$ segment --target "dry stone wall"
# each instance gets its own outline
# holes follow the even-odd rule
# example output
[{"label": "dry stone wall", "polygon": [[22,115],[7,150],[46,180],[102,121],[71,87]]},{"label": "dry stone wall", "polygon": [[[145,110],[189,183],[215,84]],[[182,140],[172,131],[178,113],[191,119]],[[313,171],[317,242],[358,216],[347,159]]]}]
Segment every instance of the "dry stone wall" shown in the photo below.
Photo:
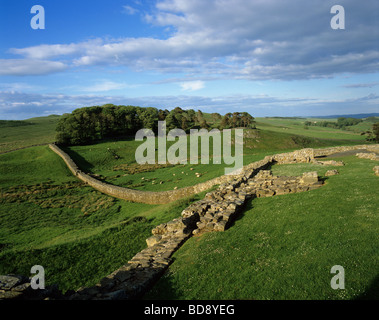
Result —
[{"label": "dry stone wall", "polygon": [[377,161],[379,161],[379,156],[375,153],[358,153],[355,155],[359,158],[363,159],[367,159]]},{"label": "dry stone wall", "polygon": [[[80,179],[97,190],[101,192],[117,198],[134,202],[138,202],[152,204],[162,204],[169,203],[187,196],[207,190],[214,186],[224,183],[228,183],[241,175],[224,175],[196,185],[174,190],[156,192],[135,190],[112,185],[100,181],[81,171],[72,159],[68,155],[55,144],[50,144],[49,147],[62,158],[72,173]],[[272,156],[266,156],[263,160],[255,162],[243,167],[244,174],[249,171],[263,169],[269,165],[275,163],[281,164],[300,163],[306,163],[315,162],[326,165],[343,165],[343,162],[323,161],[319,161],[314,158],[340,152],[363,149],[375,152],[379,152],[379,145],[360,145],[349,147],[345,146],[341,147],[335,147],[323,149],[316,149],[308,148],[286,153],[277,154]]]},{"label": "dry stone wall", "polygon": [[314,157],[317,157],[326,156],[338,153],[343,152],[354,150],[358,150],[362,149],[373,152],[378,153],[379,153],[379,144],[371,144],[369,145],[363,145],[347,146],[343,146],[326,148],[318,149],[314,149]]},{"label": "dry stone wall", "polygon": [[97,190],[113,197],[134,202],[137,202],[151,204],[166,204],[190,195],[202,192],[209,189],[215,185],[219,184],[228,180],[231,176],[223,176],[215,178],[206,182],[184,188],[173,190],[156,192],[135,190],[131,189],[108,184],[100,181],[81,171],[69,155],[62,150],[55,144],[50,144],[49,147],[52,150],[62,158],[70,170],[76,177]]}]

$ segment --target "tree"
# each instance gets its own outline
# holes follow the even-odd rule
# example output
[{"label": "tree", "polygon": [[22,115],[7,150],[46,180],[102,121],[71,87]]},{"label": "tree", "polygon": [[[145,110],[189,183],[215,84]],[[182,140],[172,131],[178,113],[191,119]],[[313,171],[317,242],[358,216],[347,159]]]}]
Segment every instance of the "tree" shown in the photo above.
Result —
[{"label": "tree", "polygon": [[250,128],[255,127],[255,122],[254,117],[252,117],[249,113],[245,112],[242,112],[241,114],[241,118],[242,126],[246,128]]},{"label": "tree", "polygon": [[231,113],[226,113],[228,114],[225,114],[221,121],[220,125],[220,129],[226,129],[231,127],[232,123],[231,121],[232,115]]},{"label": "tree", "polygon": [[169,113],[169,112],[166,108],[165,110],[159,109],[158,114],[158,120],[160,121],[164,121]]},{"label": "tree", "polygon": [[232,115],[232,127],[235,128],[240,127],[241,125],[241,116],[239,112],[234,112]]},{"label": "tree", "polygon": [[165,120],[166,120],[166,129],[169,131],[176,128],[180,128],[181,124],[178,120],[177,118],[174,110],[172,110],[167,116]]},{"label": "tree", "polygon": [[222,116],[218,113],[213,113],[211,114],[213,122],[215,123],[221,120],[222,118]]},{"label": "tree", "polygon": [[375,142],[379,142],[379,122],[378,122],[374,124],[373,125],[373,129],[374,139],[377,141]]},{"label": "tree", "polygon": [[101,107],[95,106],[75,109],[72,113],[61,118],[57,125],[56,132],[56,139],[58,143],[76,145],[90,143],[103,138],[134,134],[143,126],[154,129],[157,124],[158,116],[158,110],[154,108],[142,108],[131,106],[125,106],[105,105]]},{"label": "tree", "polygon": [[142,127],[147,129],[151,129],[155,132],[157,132],[158,126],[157,120],[158,118],[158,110],[154,108],[150,107],[146,108],[142,108],[138,109],[137,113],[140,120],[142,124]]},{"label": "tree", "polygon": [[196,121],[200,124],[202,121],[203,123],[204,118],[203,114],[201,110],[198,110],[196,116]]},{"label": "tree", "polygon": [[190,122],[187,115],[183,115],[181,119],[181,129],[185,130],[185,132],[188,128],[189,129]]},{"label": "tree", "polygon": [[200,123],[200,127],[204,129],[209,129],[209,126],[205,119],[203,119]]}]

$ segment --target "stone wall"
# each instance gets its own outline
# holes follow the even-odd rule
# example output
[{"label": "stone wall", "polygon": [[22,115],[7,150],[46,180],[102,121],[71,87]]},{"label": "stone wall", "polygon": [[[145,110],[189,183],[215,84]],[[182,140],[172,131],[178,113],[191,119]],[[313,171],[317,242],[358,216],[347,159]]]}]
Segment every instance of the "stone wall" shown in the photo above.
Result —
[{"label": "stone wall", "polygon": [[375,153],[358,153],[355,155],[359,158],[363,159],[367,159],[377,161],[379,161],[379,156]]},{"label": "stone wall", "polygon": [[372,144],[368,145],[364,145],[346,146],[332,147],[320,149],[314,149],[314,157],[326,156],[337,153],[354,150],[364,149],[368,151],[379,153],[379,144]]},{"label": "stone wall", "polygon": [[[174,190],[154,192],[148,191],[143,191],[126,188],[113,185],[102,182],[81,171],[69,155],[62,150],[55,144],[50,144],[49,147],[52,150],[62,158],[72,173],[78,178],[95,189],[110,196],[121,199],[136,202],[151,204],[166,204],[193,194],[196,194],[209,189],[214,186],[228,181],[234,178],[230,175],[225,175],[212,179],[208,181],[191,186]],[[261,162],[263,166],[267,165],[272,159]],[[252,166],[257,169],[260,164]]]},{"label": "stone wall", "polygon": [[[97,190],[113,197],[134,202],[138,202],[150,204],[166,204],[190,195],[199,193],[209,189],[214,186],[231,181],[242,175],[224,175],[196,185],[174,190],[156,192],[135,190],[127,188],[111,185],[100,181],[81,171],[69,155],[62,150],[55,144],[49,144],[50,149],[52,150],[62,158],[72,173],[80,179]],[[243,175],[250,171],[252,173],[255,171],[263,169],[274,163],[282,164],[291,163],[307,163],[316,161],[315,157],[324,156],[339,152],[362,149],[375,152],[379,152],[379,145],[361,145],[357,146],[350,146],[336,147],[321,149],[316,149],[308,148],[286,153],[277,154],[272,156],[266,156],[263,160],[255,162],[243,167]],[[318,163],[323,164],[319,160]],[[324,163],[330,165],[331,163]]]}]

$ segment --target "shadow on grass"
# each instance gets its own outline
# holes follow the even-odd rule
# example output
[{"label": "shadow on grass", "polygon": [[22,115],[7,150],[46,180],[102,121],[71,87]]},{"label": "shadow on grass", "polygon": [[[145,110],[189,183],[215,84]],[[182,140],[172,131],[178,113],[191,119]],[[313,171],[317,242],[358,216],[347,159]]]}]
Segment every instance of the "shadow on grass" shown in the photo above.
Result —
[{"label": "shadow on grass", "polygon": [[377,276],[376,276],[369,286],[366,291],[357,297],[356,296],[355,300],[379,300],[379,275]]},{"label": "shadow on grass", "polygon": [[[166,300],[179,300],[185,298],[185,293],[176,286],[174,278],[170,274],[170,266],[163,274],[160,278],[155,281],[140,299],[146,301],[159,300],[157,301]],[[175,258],[171,258],[171,264],[175,262]]]},{"label": "shadow on grass", "polygon": [[91,170],[95,167],[90,163],[78,153],[66,147],[61,147],[62,150],[68,154],[78,167],[82,170],[87,173],[93,173]]},{"label": "shadow on grass", "polygon": [[247,200],[244,205],[240,208],[236,214],[234,219],[227,225],[227,229],[229,229],[235,226],[235,223],[240,220],[245,216],[245,212],[248,211],[253,208],[253,200],[257,198],[255,194],[254,196]]}]

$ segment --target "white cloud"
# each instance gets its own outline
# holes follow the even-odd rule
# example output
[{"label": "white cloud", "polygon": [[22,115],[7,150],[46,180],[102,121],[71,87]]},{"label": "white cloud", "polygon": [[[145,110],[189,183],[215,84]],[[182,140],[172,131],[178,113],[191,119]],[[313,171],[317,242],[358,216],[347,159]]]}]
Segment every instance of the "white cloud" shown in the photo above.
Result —
[{"label": "white cloud", "polygon": [[58,72],[64,71],[68,68],[64,63],[56,61],[41,60],[27,59],[0,59],[0,75],[12,75],[16,76],[21,75],[40,75]]},{"label": "white cloud", "polygon": [[370,83],[364,83],[348,84],[342,86],[342,87],[347,88],[371,88],[379,85],[379,82],[372,82]]},{"label": "white cloud", "polygon": [[138,10],[128,5],[124,5],[123,8],[123,12],[129,15],[133,15],[138,12]]},{"label": "white cloud", "polygon": [[103,92],[115,90],[119,90],[132,87],[132,86],[125,83],[121,83],[105,80],[107,81],[103,81],[90,86],[84,87],[80,89],[81,91],[90,92]]},{"label": "white cloud", "polygon": [[210,97],[193,95],[163,96],[128,97],[121,95],[115,96],[96,94],[77,95],[51,94],[40,94],[11,91],[0,91],[0,119],[19,119],[47,114],[52,110],[57,114],[69,112],[76,108],[111,103],[117,105],[132,105],[144,107],[153,107],[165,109],[172,109],[178,106],[188,109],[201,110],[205,112],[218,112],[224,115],[232,110],[245,111],[256,117],[261,116],[299,116],[343,114],[361,113],[368,113],[377,112],[377,107],[379,100],[379,96],[375,94],[354,98],[326,99],[310,97],[306,98],[289,97],[278,97],[266,95],[243,95],[239,94]]},{"label": "white cloud", "polygon": [[196,91],[204,88],[205,86],[204,82],[200,80],[196,81],[194,81],[184,82],[180,84],[181,87],[183,91]]},{"label": "white cloud", "polygon": [[[152,70],[163,73],[178,73],[196,75],[200,77],[239,78],[259,80],[272,79],[287,80],[330,77],[342,73],[369,73],[379,69],[378,59],[379,49],[376,42],[379,37],[378,19],[375,15],[376,0],[366,0],[364,5],[353,0],[344,0],[347,17],[346,30],[339,32],[330,28],[330,2],[324,1],[305,2],[301,0],[272,0],[268,1],[224,0],[162,0],[157,2],[155,10],[145,15],[149,23],[169,28],[173,30],[168,38],[163,39],[144,37],[107,40],[100,39],[68,44],[43,45],[24,48],[13,48],[9,52],[31,59],[45,60],[52,59],[58,60],[64,58],[73,67],[100,65],[117,66],[127,66],[137,71]],[[65,70],[62,62],[49,61],[50,65],[45,66],[45,73]],[[137,9],[125,4],[124,9],[129,14],[135,14]],[[20,68],[18,75],[25,69],[26,74],[32,74],[28,68]]]}]

